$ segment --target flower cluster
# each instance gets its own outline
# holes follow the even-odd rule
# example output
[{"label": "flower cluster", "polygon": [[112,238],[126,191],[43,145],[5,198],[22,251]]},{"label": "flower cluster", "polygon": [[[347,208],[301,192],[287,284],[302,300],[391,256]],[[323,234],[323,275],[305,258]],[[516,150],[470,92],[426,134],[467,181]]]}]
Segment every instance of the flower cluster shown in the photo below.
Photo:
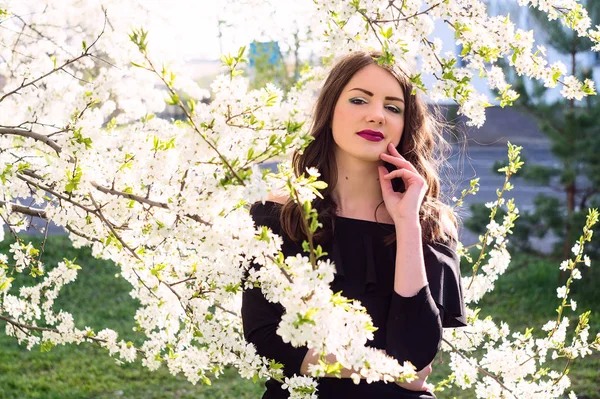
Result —
[{"label": "flower cluster", "polygon": [[[335,2],[319,0],[317,4],[317,16],[313,19],[320,22],[319,30],[325,32],[330,51],[336,54],[343,54],[359,48],[371,46],[383,52],[382,63],[404,65],[401,72],[408,75],[417,88],[425,92],[434,100],[451,99],[459,104],[458,112],[465,115],[469,120],[468,124],[480,127],[485,121],[485,108],[491,105],[487,95],[478,92],[471,83],[472,75],[486,76],[489,87],[498,91],[501,106],[511,105],[519,95],[505,82],[503,71],[496,64],[504,58],[517,74],[542,81],[546,87],[555,87],[559,82],[563,87],[561,94],[567,98],[580,99],[596,92],[592,81],[580,82],[575,76],[566,76],[566,67],[561,62],[549,66],[544,54],[540,54],[534,46],[533,31],[518,30],[508,16],[488,16],[485,3],[480,0],[443,1],[433,0],[416,0],[399,2],[383,0],[355,0],[347,2]],[[580,35],[588,37],[596,44],[593,49],[597,50],[600,39],[598,32],[591,29],[591,22],[586,10],[575,0],[534,1],[518,0],[521,6],[535,7],[548,14],[549,20],[558,19]],[[456,42],[464,48],[460,55],[465,67],[457,68],[457,58],[451,53],[441,56],[441,43],[438,38],[430,38],[436,21],[444,24],[455,34]],[[422,78],[423,73],[432,75],[436,82],[430,88],[423,85]],[[414,65],[416,59],[420,59],[420,71],[405,66]]]},{"label": "flower cluster", "polygon": [[[545,337],[535,338],[532,329],[527,329],[525,333],[515,332],[511,334],[508,325],[501,323],[499,328],[491,317],[479,319],[479,309],[468,308],[469,327],[456,329],[445,335],[443,350],[451,351],[452,382],[463,388],[475,387],[476,396],[482,398],[501,397],[506,394],[516,397],[548,398],[561,396],[570,385],[570,379],[562,372],[536,367],[536,361],[541,367],[550,355],[552,359],[566,358],[569,362],[578,357],[582,358],[592,353],[592,349],[600,347],[600,334],[592,341],[589,336],[589,311],[580,315],[571,343],[567,342],[567,331],[570,319],[561,315],[567,306],[576,311],[576,302],[568,299],[570,283],[582,276],[576,265],[580,263],[590,264],[589,258],[583,254],[584,243],[592,239],[591,228],[598,220],[598,210],[591,210],[581,237],[572,249],[575,259],[561,262],[560,269],[570,271],[570,276],[565,286],[558,288],[556,296],[563,301],[558,308],[558,318],[545,324],[541,329],[548,332]],[[509,265],[510,257],[506,249],[506,237],[519,214],[511,198],[507,203],[501,195],[512,188],[508,181],[511,175],[519,170],[522,163],[519,157],[520,147],[509,145],[509,165],[501,169],[507,176],[503,189],[498,191],[498,199],[485,205],[491,209],[491,220],[485,235],[481,237],[477,248],[481,250],[479,258],[475,263],[468,255],[467,260],[475,265],[473,276],[463,278],[463,285],[466,289],[465,298],[467,304],[477,303],[484,294],[493,290],[494,283]],[[492,219],[500,206],[506,206],[507,213],[501,226]],[[490,258],[478,274],[480,262],[486,246],[493,243],[494,247],[486,254]],[[486,350],[479,360],[474,351],[482,347]]]},{"label": "flower cluster", "polygon": [[[268,299],[282,304],[286,311],[276,332],[288,343],[311,346],[322,355],[334,354],[340,364],[319,363],[309,370],[316,377],[345,367],[355,369],[353,380],[389,381],[414,377],[414,368],[408,363],[402,365],[381,351],[366,347],[375,327],[362,305],[330,291],[335,265],[322,259],[322,248],[313,246],[312,234],[320,226],[311,202],[325,186],[315,169],[294,177],[288,163],[281,164],[277,173],[263,172],[258,165],[304,148],[309,142],[307,128],[312,100],[326,69],[313,67],[286,96],[273,84],[251,91],[243,72],[245,49],[222,58],[226,72],[218,76],[207,91],[185,75],[184,69],[142,28],[159,15],[148,2],[66,0],[59,2],[26,0],[0,2],[0,64],[0,239],[6,228],[15,240],[8,255],[0,255],[0,313],[8,334],[30,347],[94,341],[120,362],[140,361],[152,371],[164,364],[172,374],[183,373],[189,381],[207,383],[230,364],[245,378],[274,378],[283,381],[294,397],[316,397],[316,383],[310,376],[282,379],[281,366],[258,355],[255,348],[243,339],[240,315],[242,290],[259,284]],[[330,54],[378,45],[383,51],[381,62],[402,64],[415,85],[435,98],[452,97],[475,125],[483,124],[488,98],[474,91],[470,82],[475,73],[483,73],[507,105],[515,98],[495,62],[508,57],[515,70],[551,85],[562,84],[565,97],[579,98],[594,91],[593,84],[564,76],[564,64],[546,66],[545,58],[533,54],[533,35],[515,29],[509,18],[487,17],[483,3],[477,0],[443,1],[316,1],[314,31],[325,32]],[[561,265],[571,276],[558,293],[562,300],[558,319],[546,325],[547,337],[534,339],[531,333],[511,333],[507,325],[479,318],[477,309],[468,309],[469,328],[447,332],[444,348],[453,351],[451,364],[457,385],[474,388],[479,397],[500,397],[506,390],[518,397],[558,397],[569,385],[568,378],[555,371],[544,374],[533,365],[543,363],[548,355],[570,359],[585,356],[600,346],[600,337],[590,343],[588,317],[581,314],[572,342],[567,342],[568,319],[561,316],[564,308],[577,306],[569,297],[570,284],[582,276],[576,265],[591,263],[582,252],[598,213],[591,213],[573,259]],[[80,267],[67,259],[55,266],[41,263],[41,251],[19,237],[33,215],[64,227],[75,247],[89,246],[94,256],[113,261],[119,268],[119,276],[131,284],[130,295],[139,301],[135,330],[145,338],[138,347],[112,330],[76,329],[72,315],[53,307],[62,287],[75,281]],[[473,276],[463,278],[467,303],[477,303],[509,265],[506,237],[519,213],[513,201],[504,201],[501,194],[513,188],[507,179],[520,168],[518,148],[510,147],[506,181],[491,209],[488,232],[480,238]],[[270,191],[283,189],[302,207],[309,236],[302,255],[285,257],[280,253],[282,240],[265,228],[255,229],[247,205],[265,199]],[[526,3],[547,12],[598,43],[598,33],[589,30],[587,14],[575,1],[532,1]],[[440,41],[429,37],[437,20],[443,20],[453,28],[464,50],[465,67],[457,68],[454,55],[442,55]],[[419,55],[427,71],[440,79],[427,89],[420,76],[409,71]],[[167,104],[179,108],[185,121],[172,121],[160,116]],[[498,207],[506,206],[508,213],[501,224],[493,221]],[[480,360],[472,353],[483,345],[485,351]],[[16,277],[25,282],[18,291],[12,283]],[[476,181],[460,200],[476,191]],[[28,206],[18,199],[32,197]]]}]

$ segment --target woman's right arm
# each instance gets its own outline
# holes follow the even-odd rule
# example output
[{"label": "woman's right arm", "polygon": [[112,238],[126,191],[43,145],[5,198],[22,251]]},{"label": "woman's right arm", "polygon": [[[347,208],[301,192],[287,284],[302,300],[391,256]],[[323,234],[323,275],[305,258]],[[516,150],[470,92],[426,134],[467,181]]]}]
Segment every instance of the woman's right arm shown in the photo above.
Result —
[{"label": "woman's right arm", "polygon": [[[406,389],[413,391],[433,391],[433,386],[426,383],[427,377],[432,371],[432,365],[430,364],[417,372],[418,378],[410,382],[396,383],[398,385]],[[319,359],[319,353],[312,349],[309,349],[306,354],[300,368],[300,373],[304,375],[309,375],[308,366],[312,364],[317,364]],[[343,368],[340,372],[341,374],[341,378],[351,378],[352,373],[353,374],[358,372],[352,369]],[[329,353],[326,357],[327,362],[331,364],[337,362],[335,355]],[[327,377],[337,377],[333,375],[327,375]]]},{"label": "woman's right arm", "polygon": [[255,345],[258,354],[281,363],[284,367],[283,371],[286,376],[290,376],[301,373],[300,368],[308,349],[305,347],[300,347],[296,348],[289,343],[285,343],[276,331],[282,315],[282,307],[266,300],[259,287],[245,290],[242,297],[242,310],[241,308],[244,335],[247,341]]},{"label": "woman's right arm", "polygon": [[[242,299],[242,314],[244,334],[247,341],[252,343],[256,346],[258,354],[274,360],[284,365],[284,374],[291,376],[292,374],[309,375],[308,368],[309,364],[318,364],[319,354],[315,351],[306,347],[296,348],[288,343],[284,343],[280,336],[276,333],[277,328],[284,310],[281,305],[272,303],[266,300],[259,287],[244,291]],[[431,367],[426,367],[418,373],[420,378],[409,383],[398,383],[402,387],[410,390],[421,391],[425,389],[425,380],[431,372]],[[252,209],[251,213],[256,223],[260,225],[266,225],[274,230],[278,230],[277,221],[264,219],[257,209]],[[268,200],[282,204],[288,199],[283,196],[271,195]],[[341,378],[349,378],[357,371],[345,368],[341,370]],[[330,354],[325,357],[329,363],[336,363],[335,355]]]}]

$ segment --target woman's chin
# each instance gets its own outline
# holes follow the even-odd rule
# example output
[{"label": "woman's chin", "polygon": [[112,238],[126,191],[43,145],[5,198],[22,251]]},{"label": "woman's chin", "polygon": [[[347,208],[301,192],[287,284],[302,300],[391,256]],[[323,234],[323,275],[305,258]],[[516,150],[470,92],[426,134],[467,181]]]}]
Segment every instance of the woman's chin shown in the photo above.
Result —
[{"label": "woman's chin", "polygon": [[352,150],[341,151],[344,155],[340,154],[338,155],[346,156],[350,159],[354,159],[358,162],[372,163],[380,165],[381,161],[380,154],[386,151],[384,146],[383,148],[360,149],[352,151]]}]

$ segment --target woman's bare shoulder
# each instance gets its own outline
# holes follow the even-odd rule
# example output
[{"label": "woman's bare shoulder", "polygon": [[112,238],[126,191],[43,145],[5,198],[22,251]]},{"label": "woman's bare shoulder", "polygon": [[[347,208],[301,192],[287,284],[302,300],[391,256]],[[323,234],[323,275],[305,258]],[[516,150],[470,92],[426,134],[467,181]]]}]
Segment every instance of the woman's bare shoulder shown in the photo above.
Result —
[{"label": "woman's bare shoulder", "polygon": [[270,201],[275,202],[280,204],[284,204],[288,201],[289,197],[288,195],[282,192],[278,191],[273,191],[268,195],[267,200]]}]

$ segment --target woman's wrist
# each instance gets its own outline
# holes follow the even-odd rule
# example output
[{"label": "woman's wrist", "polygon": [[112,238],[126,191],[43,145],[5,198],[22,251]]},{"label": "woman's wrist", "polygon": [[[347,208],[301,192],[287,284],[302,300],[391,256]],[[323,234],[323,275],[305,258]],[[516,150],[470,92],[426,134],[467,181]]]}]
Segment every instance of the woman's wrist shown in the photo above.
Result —
[{"label": "woman's wrist", "polygon": [[421,225],[420,220],[418,215],[413,215],[409,216],[397,217],[394,221],[395,226],[397,230],[401,229],[403,230],[407,228],[416,228],[421,229]]}]

